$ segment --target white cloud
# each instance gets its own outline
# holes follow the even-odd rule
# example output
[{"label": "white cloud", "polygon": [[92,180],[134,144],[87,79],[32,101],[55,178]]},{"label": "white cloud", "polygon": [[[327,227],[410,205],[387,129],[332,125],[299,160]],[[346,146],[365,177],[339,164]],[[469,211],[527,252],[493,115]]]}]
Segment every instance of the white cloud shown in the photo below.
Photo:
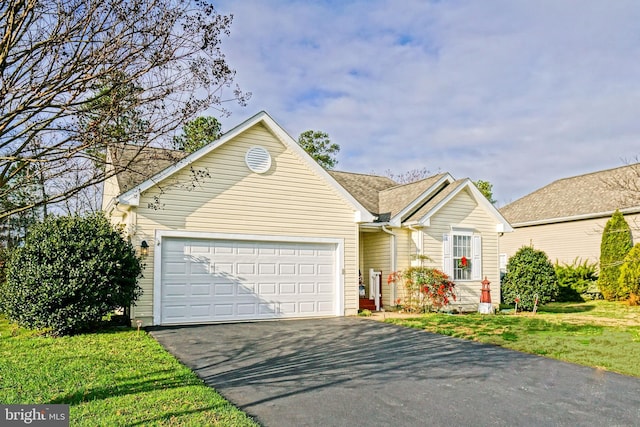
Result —
[{"label": "white cloud", "polygon": [[422,167],[451,171],[454,176],[488,180],[494,184],[494,197],[504,204],[559,178],[617,166],[639,154],[640,114],[640,2],[558,1],[515,2],[511,1],[399,2],[388,1],[320,2],[288,1],[218,1],[219,11],[235,15],[232,34],[223,47],[243,89],[254,93],[247,109],[231,108],[235,115],[225,120],[229,127],[260,110],[266,110],[295,137],[306,129],[324,130],[342,147],[337,168],[362,172],[402,171]]}]

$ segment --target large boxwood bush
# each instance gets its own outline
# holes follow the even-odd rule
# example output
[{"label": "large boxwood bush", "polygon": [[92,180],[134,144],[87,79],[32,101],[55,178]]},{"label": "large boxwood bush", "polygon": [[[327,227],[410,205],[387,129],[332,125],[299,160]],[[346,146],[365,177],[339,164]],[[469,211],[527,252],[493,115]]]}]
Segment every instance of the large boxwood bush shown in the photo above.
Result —
[{"label": "large boxwood bush", "polygon": [[129,307],[141,293],[137,283],[142,267],[130,242],[125,239],[120,231],[114,229],[102,213],[85,216],[51,217],[31,227],[23,246],[13,251],[7,268],[7,280],[0,294],[1,308],[10,319],[27,328],[48,328],[55,334],[70,334],[93,329],[103,317],[118,308]]},{"label": "large boxwood bush", "polygon": [[553,265],[545,253],[530,246],[523,246],[508,260],[506,273],[502,285],[502,297],[504,303],[512,304],[518,299],[518,307],[524,310],[531,311],[534,307],[536,295],[540,305],[550,302],[558,293],[557,277]]}]

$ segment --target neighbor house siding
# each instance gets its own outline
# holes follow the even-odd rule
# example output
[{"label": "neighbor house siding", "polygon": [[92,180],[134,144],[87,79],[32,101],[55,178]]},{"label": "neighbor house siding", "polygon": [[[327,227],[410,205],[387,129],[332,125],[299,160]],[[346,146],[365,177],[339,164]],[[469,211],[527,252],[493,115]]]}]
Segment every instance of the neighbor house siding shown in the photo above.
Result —
[{"label": "neighbor house siding", "polygon": [[[511,258],[521,247],[532,245],[536,249],[544,251],[553,263],[557,262],[571,264],[577,258],[583,261],[587,260],[594,263],[599,262],[602,233],[606,224],[610,217],[572,221],[523,227],[514,226],[514,232],[504,234],[500,239],[501,252]],[[640,242],[640,215],[625,215],[625,219],[632,230],[634,243]]]},{"label": "neighbor house siding", "polygon": [[382,300],[383,306],[391,304],[391,295],[390,288],[387,282],[388,275],[392,272],[391,251],[391,235],[380,230],[375,232],[361,232],[360,237],[362,248],[361,270],[366,291],[368,297],[369,281],[369,270],[382,271]]},{"label": "neighbor house siding", "polygon": [[[142,194],[137,212],[137,222],[134,245],[145,239],[153,249],[156,230],[177,230],[254,235],[339,238],[344,240],[344,297],[345,314],[355,314],[358,306],[358,226],[354,221],[354,210],[340,194],[306,165],[295,153],[284,146],[260,123],[248,130],[161,183],[161,187],[153,187]],[[144,293],[135,310],[135,317],[150,320],[153,314],[153,251],[151,249],[141,283]],[[255,174],[248,169],[244,161],[246,150],[257,145],[266,148],[272,156],[272,167],[265,174]]]},{"label": "neighbor house siding", "polygon": [[[443,247],[442,238],[443,234],[450,234],[452,226],[471,229],[482,237],[482,278],[486,277],[491,283],[491,290],[492,304],[497,305],[500,301],[500,287],[498,247],[498,235],[496,231],[496,219],[476,203],[472,196],[463,190],[431,217],[430,226],[424,228],[424,253],[433,261],[425,261],[425,265],[439,269],[443,269]],[[468,310],[479,304],[482,279],[478,281],[461,281],[456,283],[457,292],[461,298],[454,305],[464,305]]]}]

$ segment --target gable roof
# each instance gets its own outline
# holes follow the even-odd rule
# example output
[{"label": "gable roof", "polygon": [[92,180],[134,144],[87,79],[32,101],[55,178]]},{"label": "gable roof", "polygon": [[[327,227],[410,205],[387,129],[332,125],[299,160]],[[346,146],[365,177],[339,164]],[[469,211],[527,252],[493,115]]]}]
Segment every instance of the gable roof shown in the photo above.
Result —
[{"label": "gable roof", "polygon": [[394,181],[387,177],[355,173],[336,171],[329,171],[330,175],[362,204],[372,214],[377,215],[380,211],[380,199],[379,195],[381,191],[399,185]]},{"label": "gable roof", "polygon": [[557,180],[501,208],[501,212],[514,226],[522,226],[610,216],[617,208],[623,212],[631,212],[640,211],[640,163],[630,165]]},{"label": "gable roof", "polygon": [[387,224],[398,227],[404,224],[413,224],[428,225],[430,217],[434,214],[461,191],[467,189],[479,204],[496,218],[496,232],[507,232],[512,231],[510,224],[490,202],[480,192],[470,179],[455,180],[449,173],[442,173],[414,182],[406,184],[398,184],[389,178],[373,175],[359,174],[344,172],[330,171],[329,173],[369,210],[376,218],[375,224]]},{"label": "gable roof", "polygon": [[430,218],[434,215],[451,200],[463,191],[468,191],[472,198],[486,211],[496,219],[496,232],[512,232],[513,228],[500,212],[489,201],[469,178],[464,178],[452,182],[448,184],[439,191],[407,219],[406,223],[410,224],[414,222],[423,225],[430,225]]},{"label": "gable roof", "polygon": [[[374,216],[365,208],[324,169],[310,157],[308,153],[298,145],[296,141],[266,113],[262,111],[225,133],[217,140],[167,166],[160,170],[149,170],[149,174],[145,180],[128,189],[117,197],[119,203],[136,206],[139,204],[140,194],[201,158],[207,155],[245,131],[258,124],[262,124],[270,132],[284,145],[298,155],[301,161],[326,181],[346,201],[354,207],[357,222],[373,222]],[[162,165],[158,164],[158,168]]]},{"label": "gable roof", "polygon": [[399,224],[402,220],[402,216],[407,215],[408,211],[417,207],[417,205],[424,203],[425,200],[433,196],[442,187],[454,179],[447,173],[443,173],[411,183],[396,186],[388,189],[380,193],[380,202],[381,214],[388,214],[390,221],[394,220]]}]

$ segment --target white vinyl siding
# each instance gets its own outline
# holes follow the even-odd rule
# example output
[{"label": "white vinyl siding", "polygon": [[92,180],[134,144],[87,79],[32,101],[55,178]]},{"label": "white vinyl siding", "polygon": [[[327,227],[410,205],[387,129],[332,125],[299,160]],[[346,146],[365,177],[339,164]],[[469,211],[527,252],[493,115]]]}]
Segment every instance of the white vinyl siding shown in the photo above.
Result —
[{"label": "white vinyl siding", "polygon": [[[153,187],[142,194],[137,212],[137,221],[134,245],[145,239],[151,246],[141,282],[144,292],[135,309],[135,317],[151,319],[153,311],[153,291],[154,277],[153,266],[155,230],[182,230],[219,233],[239,233],[250,235],[292,236],[342,239],[344,243],[343,273],[345,314],[355,314],[358,306],[358,225],[354,221],[354,209],[339,193],[306,165],[293,151],[289,150],[262,125],[258,124],[161,183],[161,188]],[[272,158],[272,166],[266,173],[257,174],[250,171],[244,161],[247,150],[255,146],[261,146],[268,150]],[[193,186],[192,171],[205,171],[209,174]]]}]

